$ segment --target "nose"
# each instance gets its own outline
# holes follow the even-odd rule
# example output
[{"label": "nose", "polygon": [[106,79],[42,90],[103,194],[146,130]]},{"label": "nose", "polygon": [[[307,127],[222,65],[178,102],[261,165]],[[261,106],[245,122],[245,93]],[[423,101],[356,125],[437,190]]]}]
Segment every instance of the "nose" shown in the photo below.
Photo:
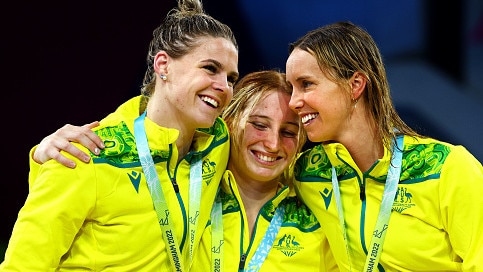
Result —
[{"label": "nose", "polygon": [[223,73],[219,75],[214,82],[214,83],[213,87],[217,90],[221,91],[226,94],[227,94],[229,102],[231,100],[233,93],[233,83],[232,85],[229,81],[226,73]]},{"label": "nose", "polygon": [[228,92],[231,88],[232,90],[232,85],[233,84],[229,83],[228,77],[226,73],[221,73],[216,77],[215,84],[214,82],[215,89],[218,89],[224,92]]},{"label": "nose", "polygon": [[264,145],[267,149],[267,150],[271,152],[275,152],[279,150],[280,140],[280,136],[277,132],[270,130],[267,134],[265,139],[264,141]]},{"label": "nose", "polygon": [[226,99],[225,98],[226,103],[225,103],[224,107],[228,105],[230,102],[233,96],[233,84],[230,83],[226,74],[221,74],[216,77],[216,80],[213,81],[213,85],[212,85],[214,89],[219,91],[223,93],[224,94]]},{"label": "nose", "polygon": [[299,111],[298,110],[298,109],[302,108],[303,104],[305,103],[303,101],[303,97],[302,93],[298,91],[294,88],[292,92],[291,97],[289,103],[289,107],[295,112]]}]

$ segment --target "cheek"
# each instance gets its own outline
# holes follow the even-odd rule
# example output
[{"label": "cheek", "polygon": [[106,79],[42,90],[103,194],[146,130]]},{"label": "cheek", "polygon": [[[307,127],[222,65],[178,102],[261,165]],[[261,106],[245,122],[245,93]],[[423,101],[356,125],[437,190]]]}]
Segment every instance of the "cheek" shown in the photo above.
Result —
[{"label": "cheek", "polygon": [[313,109],[314,109],[318,112],[323,116],[326,116],[327,114],[331,115],[331,114],[340,112],[340,110],[344,108],[343,102],[339,97],[335,96],[320,95],[316,95],[311,97],[306,100],[306,104]]},{"label": "cheek", "polygon": [[297,149],[297,139],[295,138],[283,138],[282,143],[283,148],[289,158],[295,157]]},{"label": "cheek", "polygon": [[310,92],[312,93],[309,93],[304,96],[304,100],[305,104],[306,104],[312,108],[316,109],[319,108],[320,108],[320,104],[325,100],[325,96],[321,95],[314,92]]},{"label": "cheek", "polygon": [[229,104],[230,104],[233,97],[233,88],[230,88],[226,93],[226,97],[225,101],[223,105],[221,105],[224,110]]},{"label": "cheek", "polygon": [[245,130],[245,132],[243,142],[245,142],[247,145],[255,143],[263,140],[266,139],[266,133],[263,131],[257,130],[250,126],[247,126]]},{"label": "cheek", "polygon": [[227,98],[228,104],[230,103],[233,97],[233,87],[230,87],[228,90],[227,94]]}]

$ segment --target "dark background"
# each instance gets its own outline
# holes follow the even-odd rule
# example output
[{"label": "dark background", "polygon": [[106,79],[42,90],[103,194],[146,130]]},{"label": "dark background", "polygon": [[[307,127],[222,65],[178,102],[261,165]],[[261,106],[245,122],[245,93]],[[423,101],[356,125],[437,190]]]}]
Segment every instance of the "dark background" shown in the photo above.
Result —
[{"label": "dark background", "polygon": [[[146,66],[145,58],[152,31],[161,21],[167,11],[175,5],[176,1],[97,1],[43,3],[32,0],[12,2],[1,10],[1,42],[0,61],[2,68],[3,105],[1,109],[4,122],[3,134],[4,152],[1,158],[4,167],[0,193],[0,262],[3,258],[2,242],[7,243],[18,212],[28,193],[28,153],[31,147],[66,123],[78,125],[101,119],[130,97],[138,94]],[[385,58],[396,107],[404,119],[422,133],[465,146],[482,162],[483,158],[482,146],[478,143],[482,139],[483,91],[478,81],[483,71],[483,10],[481,1],[475,0],[444,2],[433,0],[410,0],[399,3],[378,1],[352,1],[332,3],[322,1],[240,0],[236,1],[204,0],[206,12],[231,26],[237,37],[240,48],[239,70],[242,76],[251,71],[275,68],[284,70],[288,44],[315,27],[340,20],[350,20],[365,27],[375,38]]]}]

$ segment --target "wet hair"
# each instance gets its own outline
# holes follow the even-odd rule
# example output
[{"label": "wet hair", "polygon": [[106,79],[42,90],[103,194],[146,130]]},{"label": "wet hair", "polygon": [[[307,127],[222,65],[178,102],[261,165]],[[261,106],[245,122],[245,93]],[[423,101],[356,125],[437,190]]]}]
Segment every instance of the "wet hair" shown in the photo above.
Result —
[{"label": "wet hair", "polygon": [[418,136],[418,134],[406,124],[400,117],[396,111],[391,98],[389,84],[387,80],[385,69],[381,54],[375,42],[368,32],[356,25],[350,22],[338,22],[318,28],[309,32],[295,42],[289,45],[289,54],[296,48],[306,51],[315,57],[321,70],[324,72],[327,77],[347,91],[348,89],[348,82],[355,72],[361,72],[367,79],[366,87],[362,95],[366,101],[369,109],[367,113],[376,124],[378,136],[381,137],[385,146],[390,149],[391,140],[395,139],[396,135],[403,134],[414,136]]},{"label": "wet hair", "polygon": [[153,37],[150,43],[147,58],[147,68],[141,89],[142,95],[147,98],[151,96],[154,90],[156,75],[153,68],[154,58],[159,51],[164,50],[171,58],[176,59],[181,57],[187,54],[200,45],[199,39],[203,37],[224,38],[232,42],[238,51],[238,45],[232,31],[229,26],[220,22],[204,12],[203,6],[200,0],[178,0],[178,7],[170,10],[161,25],[156,28],[153,32]]},{"label": "wet hair", "polygon": [[[274,92],[282,92],[291,95],[292,89],[286,80],[285,74],[275,69],[249,73],[237,82],[234,87],[234,95],[231,102],[221,115],[225,121],[230,132],[230,138],[232,143],[240,143],[243,137],[248,118],[251,113],[257,104],[268,95]],[[299,125],[297,147],[297,152],[301,151],[307,139],[306,133],[299,118]],[[287,168],[281,180],[282,183],[287,184],[289,175],[289,169]]]}]

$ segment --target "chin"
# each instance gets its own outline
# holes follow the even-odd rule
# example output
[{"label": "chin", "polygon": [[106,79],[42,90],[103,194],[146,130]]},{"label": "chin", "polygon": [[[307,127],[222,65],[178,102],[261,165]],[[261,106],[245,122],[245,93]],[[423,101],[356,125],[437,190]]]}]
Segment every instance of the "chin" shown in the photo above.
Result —
[{"label": "chin", "polygon": [[258,179],[260,181],[267,182],[271,182],[273,181],[278,182],[278,179],[283,172],[283,171],[272,170],[268,170],[264,169],[264,170],[253,171]]},{"label": "chin", "polygon": [[216,118],[216,115],[215,117],[209,118],[205,118],[202,120],[198,120],[198,128],[209,128],[213,126],[215,122]]},{"label": "chin", "polygon": [[324,137],[323,136],[316,133],[311,133],[307,132],[307,138],[312,142],[322,142]]}]

